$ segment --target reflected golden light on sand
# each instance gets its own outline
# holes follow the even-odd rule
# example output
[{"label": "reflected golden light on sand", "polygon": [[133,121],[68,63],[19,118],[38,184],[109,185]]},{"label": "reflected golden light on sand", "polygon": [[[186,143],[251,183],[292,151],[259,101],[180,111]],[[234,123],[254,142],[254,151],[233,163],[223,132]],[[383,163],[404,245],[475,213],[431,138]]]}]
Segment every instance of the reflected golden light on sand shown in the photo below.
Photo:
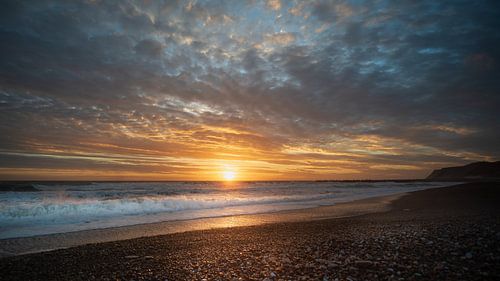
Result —
[{"label": "reflected golden light on sand", "polygon": [[[217,222],[216,227],[223,228],[230,227],[243,226],[248,225],[253,223],[249,222],[247,217],[241,216],[229,216],[227,217],[223,217]],[[257,222],[252,222],[255,223]]]}]

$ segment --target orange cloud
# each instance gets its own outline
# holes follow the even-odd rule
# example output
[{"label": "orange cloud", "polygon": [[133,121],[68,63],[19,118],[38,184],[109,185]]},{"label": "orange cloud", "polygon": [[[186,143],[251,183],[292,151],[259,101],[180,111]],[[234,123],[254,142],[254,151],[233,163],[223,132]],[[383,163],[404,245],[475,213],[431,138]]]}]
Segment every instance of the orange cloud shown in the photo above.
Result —
[{"label": "orange cloud", "polygon": [[281,9],[281,1],[279,0],[267,0],[267,4],[268,8],[272,9],[273,10],[277,10]]}]

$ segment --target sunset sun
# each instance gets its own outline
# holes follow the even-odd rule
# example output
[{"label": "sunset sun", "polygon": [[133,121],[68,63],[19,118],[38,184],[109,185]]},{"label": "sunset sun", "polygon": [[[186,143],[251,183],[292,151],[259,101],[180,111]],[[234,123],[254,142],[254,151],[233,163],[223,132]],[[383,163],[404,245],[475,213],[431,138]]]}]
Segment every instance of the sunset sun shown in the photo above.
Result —
[{"label": "sunset sun", "polygon": [[237,174],[233,171],[229,170],[225,170],[224,172],[223,170],[223,177],[225,181],[231,181],[235,179],[236,175]]}]

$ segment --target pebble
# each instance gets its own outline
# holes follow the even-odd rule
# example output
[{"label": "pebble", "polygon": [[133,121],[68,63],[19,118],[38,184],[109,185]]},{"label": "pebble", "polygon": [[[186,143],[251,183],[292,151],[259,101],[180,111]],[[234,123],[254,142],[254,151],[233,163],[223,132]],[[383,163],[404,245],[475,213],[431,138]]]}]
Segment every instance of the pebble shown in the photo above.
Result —
[{"label": "pebble", "polygon": [[[500,242],[497,236],[500,228],[498,217],[490,214],[467,212],[463,216],[435,213],[420,213],[419,209],[412,209],[411,213],[404,212],[370,215],[369,220],[364,217],[301,223],[270,224],[256,227],[219,229],[136,239],[100,244],[95,244],[38,254],[0,259],[1,280],[72,280],[75,273],[82,280],[224,280],[263,280],[267,281],[290,280],[467,280],[496,279],[500,274]],[[131,252],[135,255],[124,255]]]},{"label": "pebble", "polygon": [[358,267],[365,268],[371,267],[375,264],[371,261],[363,260],[358,260],[360,261],[355,261],[355,265]]}]

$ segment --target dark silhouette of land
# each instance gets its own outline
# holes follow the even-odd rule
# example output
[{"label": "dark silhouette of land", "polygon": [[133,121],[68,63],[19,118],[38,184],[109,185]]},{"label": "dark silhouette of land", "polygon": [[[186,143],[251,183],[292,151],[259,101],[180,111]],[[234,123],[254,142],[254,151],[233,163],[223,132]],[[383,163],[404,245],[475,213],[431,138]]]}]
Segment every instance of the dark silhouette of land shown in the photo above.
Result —
[{"label": "dark silhouette of land", "polygon": [[464,166],[441,168],[443,169],[434,170],[427,178],[427,180],[459,181],[473,181],[496,180],[500,180],[500,160],[495,162],[478,162],[472,163]]}]

